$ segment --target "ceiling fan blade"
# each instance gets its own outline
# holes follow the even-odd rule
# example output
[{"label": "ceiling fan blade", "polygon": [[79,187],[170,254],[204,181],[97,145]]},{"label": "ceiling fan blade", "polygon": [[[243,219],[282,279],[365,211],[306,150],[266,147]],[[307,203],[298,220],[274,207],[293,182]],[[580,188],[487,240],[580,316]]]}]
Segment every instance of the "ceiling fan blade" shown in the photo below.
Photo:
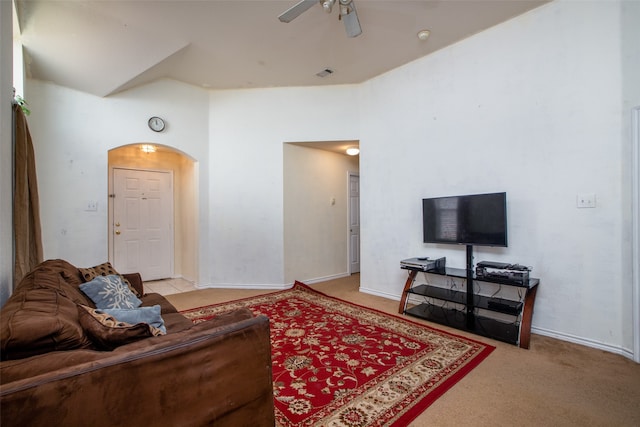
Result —
[{"label": "ceiling fan blade", "polygon": [[352,0],[346,4],[341,0],[341,4],[343,4],[345,9],[340,9],[347,12],[340,15],[344,23],[346,32],[349,37],[356,37],[362,33],[362,31],[357,14],[354,1]]},{"label": "ceiling fan blade", "polygon": [[278,19],[282,22],[288,23],[309,9],[313,6],[318,3],[318,0],[302,0],[278,16]]}]

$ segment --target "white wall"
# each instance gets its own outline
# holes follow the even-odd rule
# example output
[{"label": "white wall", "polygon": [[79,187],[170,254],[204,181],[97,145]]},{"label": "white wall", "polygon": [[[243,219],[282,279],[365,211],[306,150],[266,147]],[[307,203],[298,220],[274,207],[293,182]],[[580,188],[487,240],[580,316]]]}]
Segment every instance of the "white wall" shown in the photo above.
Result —
[{"label": "white wall", "polygon": [[[176,82],[162,81],[106,98],[102,98],[40,81],[28,80],[27,94],[32,111],[29,121],[34,141],[41,198],[44,258],[63,258],[79,266],[93,265],[108,260],[108,151],[116,147],[145,141],[173,147],[196,159],[199,176],[199,282],[200,286],[284,287],[283,244],[283,141],[354,139],[359,130],[357,120],[345,121],[343,117],[357,114],[357,89],[354,85],[326,88],[303,88],[209,92]],[[158,134],[148,130],[147,121],[152,114],[164,117],[168,124],[166,131]],[[84,211],[87,200],[98,200],[98,212]]]},{"label": "white wall", "polygon": [[282,287],[284,283],[283,190],[283,143],[288,141],[345,140],[357,139],[359,129],[357,103],[357,87],[346,85],[334,87],[241,90],[212,92],[210,108],[210,162],[211,166],[209,234],[211,275],[208,286]]},{"label": "white wall", "polygon": [[0,1],[0,101],[0,150],[0,306],[4,304],[12,292],[13,286],[13,230],[12,207],[12,171],[13,167],[12,152],[12,111],[11,101],[13,96],[12,77],[12,2],[6,1]]},{"label": "white wall", "polygon": [[[640,24],[640,1],[625,1],[622,5],[622,57],[623,101],[624,123],[622,132],[623,138],[630,136],[632,143],[624,145],[623,158],[633,160],[622,163],[622,177],[623,183],[635,181],[635,188],[624,187],[623,193],[635,194],[636,212],[633,211],[633,199],[623,204],[622,211],[623,221],[628,225],[625,229],[634,229],[633,222],[640,223],[640,182],[640,115],[640,48]],[[623,233],[623,264],[629,263],[633,266],[631,270],[624,269],[622,284],[632,282],[632,287],[623,286],[623,297],[624,305],[629,305],[636,311],[631,324],[635,326],[634,360],[640,363],[640,226],[636,225],[635,230],[630,233]],[[634,237],[636,242],[635,251],[627,249],[633,244]],[[625,334],[631,334],[634,328],[625,328]],[[634,124],[632,119],[635,114],[637,118]],[[635,133],[631,127],[635,124],[636,128]],[[635,178],[633,168],[635,163]]]},{"label": "white wall", "polygon": [[[620,213],[628,201],[628,183],[621,180],[621,166],[628,161],[623,155],[630,141],[621,134],[624,112],[622,108],[621,29],[620,4],[609,2],[554,2],[362,85],[361,114],[361,137],[362,287],[364,291],[398,298],[407,275],[399,269],[398,260],[417,255],[446,256],[448,266],[465,267],[465,247],[422,244],[421,201],[423,197],[502,191],[508,192],[509,248],[475,248],[475,261],[488,260],[515,262],[533,266],[533,275],[541,278],[533,321],[534,331],[625,352],[631,348],[631,308],[627,303],[629,262],[623,262],[623,252],[630,248],[622,242],[629,230]],[[576,194],[582,192],[597,193],[597,209],[576,209]]]},{"label": "white wall", "polygon": [[[108,202],[108,151],[113,148],[139,142],[150,142],[174,147],[200,162],[201,216],[206,217],[208,201],[208,93],[192,86],[170,81],[162,81],[106,98],[102,98],[44,82],[28,80],[27,94],[32,113],[29,120],[36,155],[43,235],[44,258],[63,258],[78,266],[94,265],[108,260],[107,210]],[[148,118],[155,115],[163,117],[167,123],[167,129],[162,133],[152,132],[147,125]],[[98,201],[98,212],[84,211],[87,200]]]},{"label": "white wall", "polygon": [[343,277],[349,274],[348,256],[349,252],[348,213],[349,196],[348,191],[348,173],[359,171],[358,158],[332,152],[289,144],[284,144],[284,259],[285,283],[291,283],[295,280],[311,283],[338,277]]}]

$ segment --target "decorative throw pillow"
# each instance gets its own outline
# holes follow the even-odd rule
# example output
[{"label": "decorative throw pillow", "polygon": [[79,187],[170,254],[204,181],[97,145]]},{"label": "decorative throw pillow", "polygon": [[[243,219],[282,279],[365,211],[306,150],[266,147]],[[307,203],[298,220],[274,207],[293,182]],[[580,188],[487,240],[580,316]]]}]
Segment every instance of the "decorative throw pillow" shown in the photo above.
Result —
[{"label": "decorative throw pillow", "polygon": [[101,309],[114,308],[128,308],[130,309],[139,307],[142,303],[140,299],[136,297],[124,283],[120,275],[110,275],[106,276],[99,276],[86,283],[79,285],[80,290],[90,298],[95,303],[97,308]]},{"label": "decorative throw pillow", "polygon": [[141,307],[134,309],[108,309],[98,310],[112,316],[119,321],[126,322],[132,324],[144,323],[158,329],[162,332],[162,335],[166,334],[166,329],[164,321],[161,315],[161,305],[153,305],[155,306]]},{"label": "decorative throw pillow", "polygon": [[121,277],[124,282],[129,288],[137,297],[141,296],[135,288],[131,284],[129,281],[117,272],[110,262],[106,262],[104,263],[93,267],[85,268],[78,268],[83,277],[86,283],[99,276],[118,275]]},{"label": "decorative throw pillow", "polygon": [[120,346],[146,338],[162,334],[159,330],[143,323],[133,325],[128,323],[119,321],[111,316],[96,309],[82,305],[78,305],[78,316],[80,324],[85,332],[90,338],[98,349],[103,350],[112,350]]}]

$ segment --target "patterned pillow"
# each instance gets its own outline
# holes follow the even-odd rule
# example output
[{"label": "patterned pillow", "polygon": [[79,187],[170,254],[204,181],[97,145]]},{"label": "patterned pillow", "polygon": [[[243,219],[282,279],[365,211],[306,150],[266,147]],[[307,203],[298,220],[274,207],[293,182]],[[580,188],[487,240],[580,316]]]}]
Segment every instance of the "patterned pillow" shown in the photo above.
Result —
[{"label": "patterned pillow", "polygon": [[109,309],[99,310],[99,311],[107,314],[121,321],[131,324],[145,323],[161,331],[162,335],[166,334],[166,329],[164,321],[161,315],[161,305],[155,305],[153,306],[141,307],[134,309]]},{"label": "patterned pillow", "polygon": [[79,286],[80,290],[84,293],[95,303],[96,307],[100,309],[115,308],[126,308],[130,309],[139,307],[142,303],[140,299],[136,297],[124,283],[120,275],[110,275],[106,276],[99,276],[90,281]]},{"label": "patterned pillow", "polygon": [[99,350],[112,350],[120,346],[146,338],[154,336],[162,335],[161,331],[147,324],[141,323],[134,325],[124,322],[119,321],[113,317],[96,309],[82,305],[78,305],[78,315],[79,321],[85,332],[91,339]]},{"label": "patterned pillow", "polygon": [[131,284],[129,281],[117,272],[110,262],[106,262],[104,263],[93,267],[85,268],[78,268],[83,277],[86,283],[99,276],[115,275],[119,275],[132,292],[138,297],[141,296],[135,288]]}]

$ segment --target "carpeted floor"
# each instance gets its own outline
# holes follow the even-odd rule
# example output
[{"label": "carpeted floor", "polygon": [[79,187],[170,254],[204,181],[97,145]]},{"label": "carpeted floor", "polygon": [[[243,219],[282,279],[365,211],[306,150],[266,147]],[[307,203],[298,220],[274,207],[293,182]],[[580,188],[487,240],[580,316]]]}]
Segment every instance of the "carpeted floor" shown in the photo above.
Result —
[{"label": "carpeted floor", "polygon": [[[640,426],[640,365],[621,356],[598,350],[537,335],[532,335],[531,348],[527,350],[435,324],[430,324],[440,329],[472,338],[495,346],[496,350],[476,368],[434,403],[410,425],[415,427],[432,426]],[[399,302],[358,292],[359,274],[310,286],[315,289],[333,296],[389,313],[397,313]],[[183,310],[265,293],[270,291],[206,289],[166,296],[179,310]]]}]

